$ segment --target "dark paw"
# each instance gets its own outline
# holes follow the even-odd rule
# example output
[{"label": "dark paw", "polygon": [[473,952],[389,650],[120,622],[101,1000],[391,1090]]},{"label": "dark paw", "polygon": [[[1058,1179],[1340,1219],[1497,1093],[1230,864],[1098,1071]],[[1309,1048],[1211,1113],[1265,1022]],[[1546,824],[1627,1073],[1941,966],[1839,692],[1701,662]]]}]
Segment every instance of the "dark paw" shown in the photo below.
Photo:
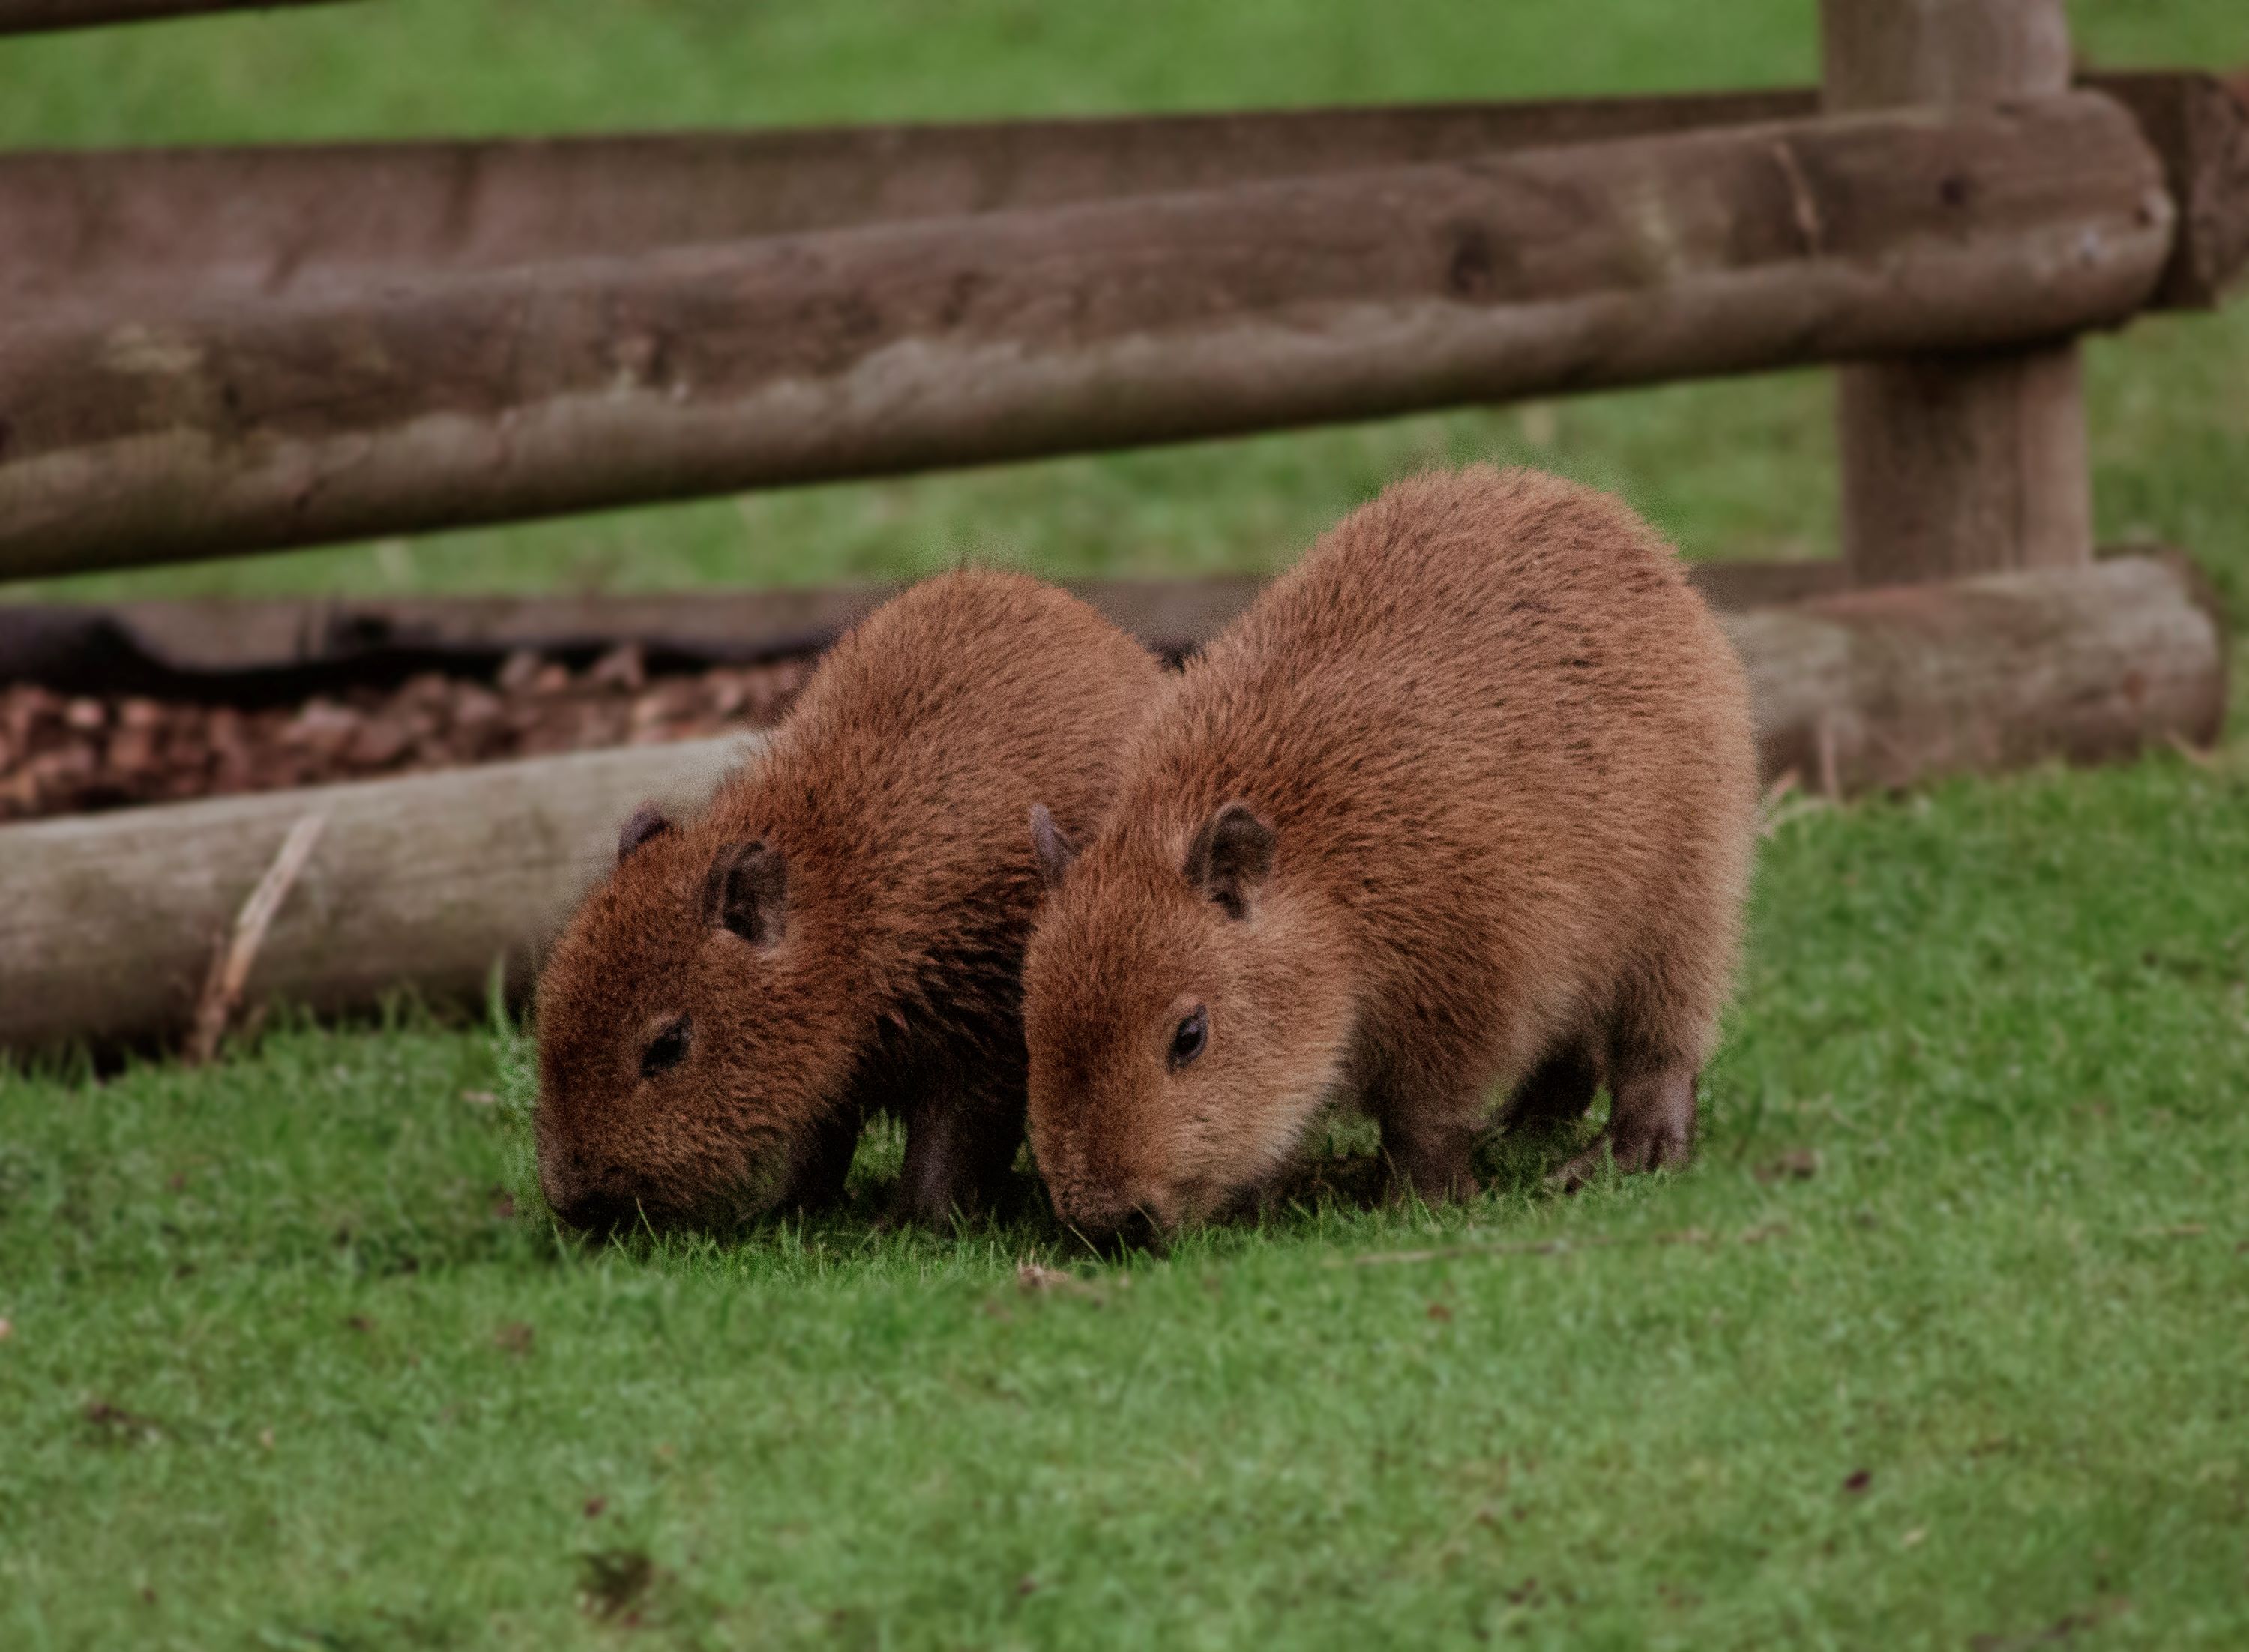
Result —
[{"label": "dark paw", "polygon": [[1387,1202],[1402,1206],[1417,1201],[1430,1205],[1475,1199],[1482,1193],[1482,1185],[1462,1155],[1459,1162],[1441,1166],[1425,1165],[1394,1169],[1386,1190]]},{"label": "dark paw", "polygon": [[1684,1131],[1642,1130],[1619,1133],[1613,1128],[1603,1131],[1589,1147],[1572,1158],[1549,1177],[1550,1182],[1565,1193],[1573,1193],[1597,1178],[1606,1167],[1613,1163],[1619,1174],[1637,1174],[1657,1169],[1683,1168],[1691,1159],[1691,1145]]}]

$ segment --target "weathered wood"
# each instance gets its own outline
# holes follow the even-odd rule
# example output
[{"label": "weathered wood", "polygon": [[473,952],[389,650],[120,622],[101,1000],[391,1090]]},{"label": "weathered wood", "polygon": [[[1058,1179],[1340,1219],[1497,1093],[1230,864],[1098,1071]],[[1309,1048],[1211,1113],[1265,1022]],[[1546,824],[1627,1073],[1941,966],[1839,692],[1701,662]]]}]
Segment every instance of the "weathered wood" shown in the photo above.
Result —
[{"label": "weathered wood", "polygon": [[[369,275],[490,268],[900,220],[1055,205],[1379,166],[1462,160],[1483,153],[1807,118],[1819,112],[1816,89],[1781,89],[1524,102],[1376,106],[1203,114],[518,140],[15,154],[0,157],[0,311],[134,308],[142,318],[227,292],[268,298],[364,282]],[[2249,259],[2249,111],[2212,75],[2158,72],[2088,75],[2081,84],[2123,101],[2160,154],[2183,217],[2157,304],[2206,308]]]},{"label": "weathered wood", "polygon": [[[574,896],[611,859],[616,824],[646,796],[684,809],[709,791],[739,748],[712,742],[547,758],[423,776],[0,827],[0,1047],[175,1034],[185,1026],[215,947],[299,820],[325,814],[328,824],[260,949],[245,997],[251,1003],[277,993],[326,1011],[367,1004],[403,982],[435,998],[474,997],[501,956],[518,991]],[[2094,566],[1838,596],[1724,618],[1751,680],[1765,776],[1793,771],[1808,787],[1829,773],[1842,790],[1906,785],[1930,775],[2039,762],[2112,759],[2175,738],[2204,744],[2216,737],[2225,706],[2225,647],[2215,600],[2180,559],[2126,558]]]},{"label": "weathered wood", "polygon": [[218,305],[164,321],[38,326],[0,342],[0,579],[251,550],[759,486],[1155,442],[1543,394],[1922,350],[1983,349],[2122,321],[2142,305],[2169,258],[2172,214],[2156,158],[2118,105],[2075,94],[1942,120],[1915,113],[1734,128],[1028,211],[894,224],[415,282],[341,298]]},{"label": "weathered wood", "polygon": [[2088,82],[2129,108],[2163,161],[2169,189],[2180,211],[2172,261],[2156,297],[2159,306],[2204,310],[2218,305],[2249,266],[2249,75],[2230,84],[2210,75],[2148,72],[2101,75]]},{"label": "weathered wood", "polygon": [[0,0],[0,35],[77,29],[113,24],[149,21],[230,11],[278,9],[333,3],[336,0]]},{"label": "weathered wood", "polygon": [[[2039,347],[1994,353],[1973,360],[1946,353],[1844,367],[1838,380],[1838,416],[1844,558],[1861,584],[1909,582],[1996,568],[2081,565],[2093,553],[2090,483],[2077,345],[2060,339]],[[1839,114],[1905,106],[1955,112],[2055,94],[2069,85],[2072,61],[2063,0],[1822,0],[1824,106]]]},{"label": "weathered wood", "polygon": [[1809,790],[1830,776],[1843,792],[1904,786],[1945,773],[2007,769],[2057,758],[2077,764],[2115,760],[2175,738],[2201,747],[2217,740],[2225,709],[2226,644],[2220,603],[2182,556],[2121,557],[2077,569],[2039,570],[1840,594],[1728,618],[1729,630],[1750,671],[1766,778],[1792,771]]},{"label": "weathered wood", "polygon": [[272,298],[361,282],[370,272],[423,273],[651,250],[870,223],[1021,209],[1365,168],[1462,160],[1478,154],[1812,116],[1813,93],[1782,90],[1631,98],[556,138],[0,154],[0,302],[58,306],[171,305],[190,292]]},{"label": "weathered wood", "polygon": [[644,799],[684,811],[700,806],[722,775],[755,749],[746,740],[712,740],[543,758],[396,779],[232,798],[0,827],[0,1047],[175,1036],[188,1028],[215,950],[299,820],[324,814],[328,823],[264,936],[242,997],[251,1006],[279,995],[324,1012],[366,1006],[403,984],[441,1001],[474,1000],[499,964],[512,991],[526,987],[538,956],[585,888],[615,860],[617,824]]},{"label": "weathered wood", "polygon": [[[591,656],[630,641],[684,664],[759,661],[816,650],[901,589],[894,584],[592,595],[415,597],[362,600],[287,598],[154,600],[99,607],[35,603],[0,607],[0,681],[34,681],[62,692],[224,699],[230,689],[258,688],[260,700],[289,690],[289,682],[312,668],[326,674],[299,692],[329,691],[358,665],[388,679],[414,669],[487,669],[514,649]],[[1252,575],[1159,580],[1103,579],[1063,582],[1124,630],[1159,649],[1180,651],[1207,641],[1246,607],[1264,581]],[[1716,607],[1735,609],[1829,593],[1848,583],[1840,561],[1711,561],[1689,565],[1689,577]]]}]

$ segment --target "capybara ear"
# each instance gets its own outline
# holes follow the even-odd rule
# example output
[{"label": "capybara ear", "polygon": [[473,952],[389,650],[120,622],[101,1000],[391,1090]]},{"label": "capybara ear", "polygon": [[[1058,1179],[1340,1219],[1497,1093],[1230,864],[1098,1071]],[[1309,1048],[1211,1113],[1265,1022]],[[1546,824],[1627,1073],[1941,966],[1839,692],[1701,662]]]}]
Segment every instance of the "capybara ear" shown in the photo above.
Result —
[{"label": "capybara ear", "polygon": [[1036,862],[1044,887],[1050,891],[1059,886],[1079,853],[1078,847],[1070,842],[1043,804],[1033,804],[1029,812],[1030,832]]},{"label": "capybara ear", "polygon": [[784,934],[787,882],[786,861],[781,852],[760,841],[723,849],[712,867],[706,896],[710,922],[760,947],[776,944]]},{"label": "capybara ear", "polygon": [[1183,871],[1190,884],[1237,920],[1246,917],[1252,897],[1272,869],[1276,841],[1272,829],[1243,803],[1235,800],[1221,807],[1203,824],[1190,846]]},{"label": "capybara ear", "polygon": [[620,864],[650,840],[671,830],[671,822],[651,802],[637,808],[621,828],[618,842],[617,858]]}]

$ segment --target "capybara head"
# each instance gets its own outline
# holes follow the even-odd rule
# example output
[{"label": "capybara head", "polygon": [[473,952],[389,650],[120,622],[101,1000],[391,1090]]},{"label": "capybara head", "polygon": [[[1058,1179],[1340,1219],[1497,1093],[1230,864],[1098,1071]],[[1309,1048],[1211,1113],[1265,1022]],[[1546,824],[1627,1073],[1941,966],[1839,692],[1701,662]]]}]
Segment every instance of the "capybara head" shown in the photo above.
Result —
[{"label": "capybara head", "polygon": [[1353,1018],[1350,974],[1326,905],[1290,869],[1289,856],[1303,853],[1248,803],[1235,800],[1214,808],[1188,833],[1118,820],[1080,855],[1073,852],[1042,810],[1033,811],[1033,840],[1049,891],[1025,958],[1030,1141],[1059,1219],[1094,1240],[1147,1225],[1162,1231],[1224,1210],[1271,1182],[1339,1081]]},{"label": "capybara head", "polygon": [[588,900],[558,944],[540,984],[540,1084],[535,1129],[541,1188],[551,1207],[572,1225],[598,1229],[639,1224],[726,1228],[782,1202],[806,1170],[806,1155],[833,1148],[815,1128],[852,1042],[839,1026],[816,952],[811,893],[780,844],[738,839],[710,822],[682,829],[645,807],[623,827],[615,874]]}]

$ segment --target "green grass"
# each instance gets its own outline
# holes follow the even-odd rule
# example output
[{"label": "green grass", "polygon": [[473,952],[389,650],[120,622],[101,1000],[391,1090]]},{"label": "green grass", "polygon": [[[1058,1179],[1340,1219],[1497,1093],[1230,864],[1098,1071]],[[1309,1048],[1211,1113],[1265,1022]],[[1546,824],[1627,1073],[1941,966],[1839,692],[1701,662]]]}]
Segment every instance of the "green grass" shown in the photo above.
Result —
[{"label": "green grass", "polygon": [[[878,1238],[849,1220],[725,1248],[680,1243],[584,1253],[493,1206],[499,1189],[526,1201],[521,1053],[510,1036],[403,1023],[373,1033],[291,1030],[214,1071],[140,1066],[104,1085],[18,1078],[0,1099],[0,1245],[14,1334],[0,1348],[7,1495],[0,1509],[0,1639],[13,1646],[598,1644],[614,1628],[581,1601],[597,1565],[648,1579],[626,1606],[657,1645],[1454,1644],[1502,1628],[1551,1645],[2016,1644],[2081,1617],[2113,1646],[2239,1645],[2249,1633],[2249,1409],[2241,1302],[2249,1281],[2249,764],[2204,771],[2172,757],[2100,776],[2044,775],[1794,820],[1764,857],[1751,963],[1691,1173],[1562,1201],[1536,1186],[1537,1147],[1501,1157],[1487,1201],[1438,1216],[1314,1205],[1121,1269],[1082,1267],[1084,1292],[1020,1292],[1017,1258],[1055,1252],[1035,1229]],[[1401,1249],[1553,1241],[1569,1245],[1380,1266],[1356,1258]]]},{"label": "green grass", "polygon": [[[1536,1179],[1559,1143],[1496,1147],[1489,1197],[1448,1212],[1368,1211],[1330,1197],[1039,1293],[1017,1288],[1017,1261],[1066,1262],[1038,1228],[877,1237],[857,1217],[743,1242],[580,1251],[530,1214],[520,1035],[402,1012],[381,1026],[286,1026],[212,1068],[0,1075],[0,1646],[1416,1645],[2237,1646],[2249,1641],[2249,744],[2238,737],[2207,766],[2168,755],[2101,774],[2044,773],[1794,818],[1766,845],[1750,960],[1690,1172],[1560,1201]],[[406,0],[0,46],[0,146],[1032,113],[1751,83],[1811,73],[1809,6],[1736,0],[1699,17],[1667,3],[1078,5]],[[41,587],[49,593],[656,586],[896,575],[985,553],[1054,572],[1266,567],[1401,469],[1488,455],[1536,461],[1620,489],[1698,555],[1829,552],[1834,488],[1823,380],[1809,374],[657,511]],[[2185,545],[2249,607],[2249,310],[2150,322],[2089,351],[2102,531]],[[2080,38],[2106,62],[2249,60],[2235,0],[2078,5]],[[1343,1131],[1323,1182],[1354,1186],[1362,1135]],[[859,1173],[863,1216],[897,1146],[875,1140]],[[1365,1266],[1365,1254],[1481,1246],[1464,1255]]]}]

